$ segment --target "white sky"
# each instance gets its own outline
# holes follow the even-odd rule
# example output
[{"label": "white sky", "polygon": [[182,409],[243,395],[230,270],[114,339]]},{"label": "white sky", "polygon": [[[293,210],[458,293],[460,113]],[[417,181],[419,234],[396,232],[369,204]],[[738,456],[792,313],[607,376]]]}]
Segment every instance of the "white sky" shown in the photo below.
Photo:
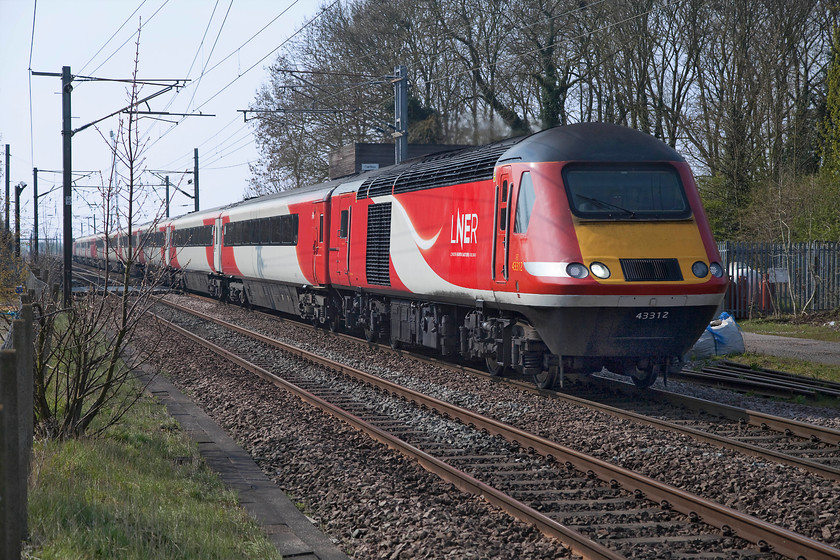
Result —
[{"label": "white sky", "polygon": [[[5,144],[10,144],[11,225],[14,229],[14,188],[21,180],[28,185],[22,194],[22,238],[28,239],[33,217],[33,167],[39,168],[38,195],[58,186],[56,192],[38,199],[41,236],[46,225],[51,236],[61,233],[61,174],[39,170],[62,171],[61,77],[30,77],[29,71],[61,73],[63,66],[70,66],[72,74],[105,78],[130,78],[133,68],[136,34],[141,19],[139,79],[191,79],[189,85],[176,94],[173,90],[150,101],[150,110],[177,113],[203,112],[216,116],[184,118],[178,125],[145,119],[140,124],[149,141],[144,168],[158,170],[192,170],[194,147],[199,149],[201,210],[240,200],[250,175],[248,164],[258,158],[250,126],[236,110],[247,109],[260,85],[267,80],[267,68],[276,58],[275,49],[321,11],[322,0],[36,0],[7,0],[0,0],[0,157],[5,158]],[[74,135],[72,148],[73,170],[96,172],[87,177],[73,176],[79,186],[99,186],[110,168],[109,133],[118,129],[117,115]],[[128,105],[125,83],[73,81],[71,126],[76,129]],[[101,227],[101,211],[92,208],[102,199],[96,189],[78,188],[73,197],[74,236],[88,233],[95,212],[97,227]],[[173,216],[193,210],[193,200],[177,193],[170,208]],[[192,194],[191,176],[171,172],[170,181]],[[158,91],[149,85],[141,91],[141,98]],[[0,179],[0,199],[5,195],[5,174]],[[147,174],[143,182],[160,181]],[[251,40],[270,21],[267,28]],[[157,191],[163,197],[163,185]]]}]

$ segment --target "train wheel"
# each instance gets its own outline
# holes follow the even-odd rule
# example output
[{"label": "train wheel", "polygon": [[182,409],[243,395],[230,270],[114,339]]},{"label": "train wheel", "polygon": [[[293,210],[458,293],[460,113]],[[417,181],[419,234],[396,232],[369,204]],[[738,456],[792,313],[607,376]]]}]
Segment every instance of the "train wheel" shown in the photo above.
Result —
[{"label": "train wheel", "polygon": [[651,365],[643,369],[636,367],[635,372],[630,374],[632,380],[636,387],[644,389],[650,387],[657,379],[660,367],[657,365]]},{"label": "train wheel", "polygon": [[364,330],[364,336],[366,341],[373,343],[377,342],[378,334],[375,330],[366,327],[362,330]]},{"label": "train wheel", "polygon": [[558,366],[551,366],[546,370],[541,370],[540,372],[533,375],[534,382],[539,389],[551,389],[554,385],[556,381],[558,373]]},{"label": "train wheel", "polygon": [[508,368],[498,362],[495,354],[486,358],[486,367],[491,376],[496,377],[500,377],[505,376],[508,372]]}]

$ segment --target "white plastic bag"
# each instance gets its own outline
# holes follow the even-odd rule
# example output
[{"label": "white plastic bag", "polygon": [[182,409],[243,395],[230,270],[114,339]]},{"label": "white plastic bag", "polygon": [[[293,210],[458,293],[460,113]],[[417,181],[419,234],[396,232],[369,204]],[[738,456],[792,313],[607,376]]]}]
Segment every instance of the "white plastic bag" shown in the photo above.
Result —
[{"label": "white plastic bag", "polygon": [[706,358],[713,356],[740,354],[745,352],[745,348],[742,334],[735,321],[728,313],[722,312],[718,319],[712,321],[695,344],[686,355],[686,361]]}]

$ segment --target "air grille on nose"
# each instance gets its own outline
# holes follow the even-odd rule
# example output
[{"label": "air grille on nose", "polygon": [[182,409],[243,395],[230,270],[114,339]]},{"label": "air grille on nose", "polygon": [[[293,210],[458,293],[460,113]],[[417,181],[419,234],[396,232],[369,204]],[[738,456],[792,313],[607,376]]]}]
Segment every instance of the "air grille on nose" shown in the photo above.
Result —
[{"label": "air grille on nose", "polygon": [[683,278],[677,259],[620,259],[621,268],[626,281],[681,281]]}]

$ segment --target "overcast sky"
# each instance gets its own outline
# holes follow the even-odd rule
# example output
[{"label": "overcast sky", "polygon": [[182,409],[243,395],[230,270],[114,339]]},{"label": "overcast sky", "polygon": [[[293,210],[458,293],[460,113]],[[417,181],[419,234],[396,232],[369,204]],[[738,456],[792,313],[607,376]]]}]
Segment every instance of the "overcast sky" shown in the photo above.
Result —
[{"label": "overcast sky", "polygon": [[[191,176],[174,172],[193,169],[194,148],[199,148],[201,209],[206,209],[242,199],[250,173],[247,165],[258,157],[250,127],[237,110],[246,109],[267,77],[266,68],[274,61],[278,47],[321,11],[322,0],[36,0],[0,0],[0,158],[5,156],[5,144],[10,144],[10,182],[13,209],[15,185],[22,181],[28,185],[22,196],[22,234],[27,239],[32,226],[33,167],[39,168],[39,195],[59,186],[55,192],[39,199],[40,230],[61,231],[61,174],[62,158],[60,77],[30,76],[29,71],[61,73],[63,66],[70,66],[72,75],[114,79],[130,78],[134,66],[137,32],[141,22],[138,77],[145,79],[190,79],[188,86],[152,99],[144,110],[184,113],[199,112],[216,116],[170,118],[180,124],[142,119],[141,126],[148,139],[144,168],[170,171],[170,181],[192,193]],[[72,150],[74,170],[92,172],[86,176],[74,174],[78,187],[73,198],[74,235],[87,234],[100,194],[88,186],[99,186],[110,168],[109,134],[118,129],[118,117],[112,117],[74,135]],[[72,127],[76,129],[124,107],[128,100],[125,83],[75,80],[72,95]],[[172,216],[193,210],[193,200],[176,193],[171,208]],[[156,92],[159,88],[145,86],[141,98]],[[143,179],[160,181],[149,174]]]}]

